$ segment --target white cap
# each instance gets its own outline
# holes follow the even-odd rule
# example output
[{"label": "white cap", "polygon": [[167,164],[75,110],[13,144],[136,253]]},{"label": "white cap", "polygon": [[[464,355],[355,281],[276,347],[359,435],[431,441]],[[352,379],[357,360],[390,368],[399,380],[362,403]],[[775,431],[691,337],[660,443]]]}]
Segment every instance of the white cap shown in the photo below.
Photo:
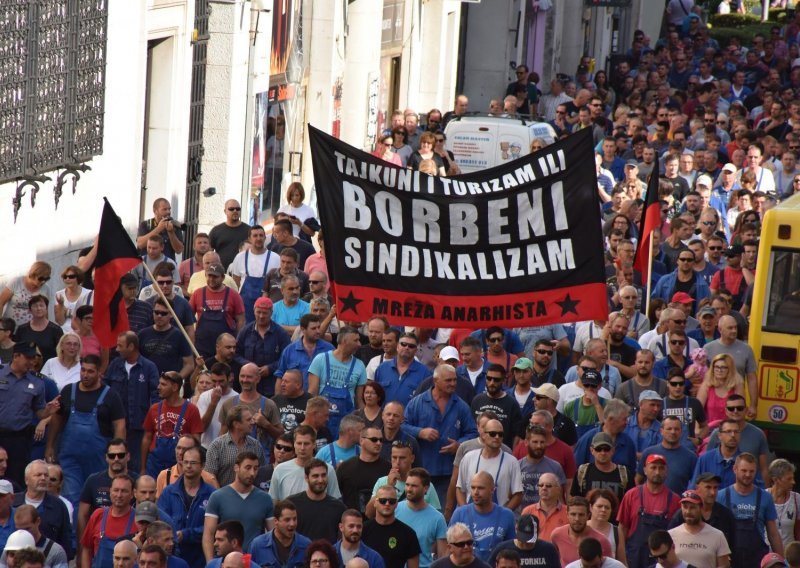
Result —
[{"label": "white cap", "polygon": [[17,530],[9,536],[4,549],[6,551],[16,551],[28,548],[36,548],[35,542],[33,536],[27,530]]},{"label": "white cap", "polygon": [[446,346],[440,351],[439,358],[443,361],[447,361],[453,359],[460,360],[459,352],[455,347],[451,346]]},{"label": "white cap", "polygon": [[713,184],[713,182],[710,176],[703,174],[698,176],[695,183],[696,187],[701,185],[710,189]]}]

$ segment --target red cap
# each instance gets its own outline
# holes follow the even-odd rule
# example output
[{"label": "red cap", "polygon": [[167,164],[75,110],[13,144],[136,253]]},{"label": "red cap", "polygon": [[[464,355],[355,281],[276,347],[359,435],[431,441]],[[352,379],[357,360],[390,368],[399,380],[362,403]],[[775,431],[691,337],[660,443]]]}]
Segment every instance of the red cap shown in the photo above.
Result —
[{"label": "red cap", "polygon": [[667,460],[666,459],[663,455],[657,454],[650,454],[647,458],[645,464],[646,465],[648,465],[655,462],[660,462],[666,465],[667,464]]},{"label": "red cap", "polygon": [[270,298],[264,297],[259,297],[254,304],[254,308],[270,309],[273,308],[273,303]]},{"label": "red cap", "polygon": [[678,303],[682,304],[693,303],[694,299],[688,294],[684,292],[677,292],[672,296],[671,303]]},{"label": "red cap", "polygon": [[776,553],[772,552],[764,556],[760,564],[760,568],[769,568],[777,565],[782,566],[786,565],[784,557]]}]

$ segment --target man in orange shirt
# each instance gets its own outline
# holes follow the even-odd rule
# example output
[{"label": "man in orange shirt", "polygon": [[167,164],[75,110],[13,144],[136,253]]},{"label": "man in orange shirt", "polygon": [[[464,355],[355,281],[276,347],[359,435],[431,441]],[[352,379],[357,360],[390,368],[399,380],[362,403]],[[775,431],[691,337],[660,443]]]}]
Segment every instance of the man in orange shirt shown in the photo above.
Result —
[{"label": "man in orange shirt", "polygon": [[560,500],[563,493],[562,488],[556,475],[552,473],[543,473],[538,480],[538,487],[539,501],[525,508],[521,514],[530,514],[537,518],[539,526],[539,539],[550,541],[553,530],[568,523],[567,509]]}]

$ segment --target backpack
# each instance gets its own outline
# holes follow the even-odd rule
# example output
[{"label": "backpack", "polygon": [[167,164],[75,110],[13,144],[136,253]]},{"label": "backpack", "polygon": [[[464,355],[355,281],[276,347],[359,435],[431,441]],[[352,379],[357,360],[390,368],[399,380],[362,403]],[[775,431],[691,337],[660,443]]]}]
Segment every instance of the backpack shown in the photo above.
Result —
[{"label": "backpack", "polygon": [[[578,468],[576,477],[578,482],[578,486],[582,494],[586,494],[585,480],[590,463],[583,463]],[[620,478],[620,482],[623,489],[628,486],[628,470],[626,466],[620,465],[616,465]]]}]

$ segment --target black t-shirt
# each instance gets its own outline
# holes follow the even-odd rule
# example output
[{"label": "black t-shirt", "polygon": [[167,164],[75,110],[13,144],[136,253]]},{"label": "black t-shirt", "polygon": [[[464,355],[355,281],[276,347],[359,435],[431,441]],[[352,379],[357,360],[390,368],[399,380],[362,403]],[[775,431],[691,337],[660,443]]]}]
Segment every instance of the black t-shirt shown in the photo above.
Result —
[{"label": "black t-shirt", "polygon": [[620,502],[625,494],[634,484],[633,472],[627,472],[627,480],[623,485],[620,469],[626,466],[620,466],[608,473],[600,471],[595,464],[589,463],[581,485],[578,473],[573,480],[569,495],[576,496],[585,496],[590,490],[602,488],[608,489],[614,493]]},{"label": "black t-shirt", "polygon": [[160,372],[174,371],[179,372],[183,366],[183,357],[191,356],[192,352],[183,334],[177,328],[171,327],[164,331],[159,331],[151,326],[141,330],[138,334],[141,354],[154,363]]},{"label": "black t-shirt", "polygon": [[340,490],[342,494],[342,500],[348,508],[354,508],[364,513],[372,494],[372,490],[379,478],[388,475],[392,464],[382,459],[372,462],[362,461],[358,455],[347,460],[340,464],[337,470],[337,477]]},{"label": "black t-shirt", "polygon": [[508,540],[500,543],[494,548],[489,558],[489,563],[492,567],[496,565],[496,558],[501,550],[513,550],[517,552],[521,559],[521,566],[540,566],[555,567],[560,566],[560,556],[557,549],[552,543],[542,540],[537,540],[532,550],[525,550],[516,546],[514,540]]},{"label": "black t-shirt", "polygon": [[316,254],[316,250],[313,245],[308,242],[298,238],[294,244],[289,246],[283,245],[274,240],[274,239],[269,243],[268,248],[274,252],[279,254],[285,248],[293,248],[298,254],[298,268],[302,269],[305,265],[307,259],[312,255]]},{"label": "black t-shirt", "polygon": [[698,422],[705,423],[707,419],[703,405],[695,398],[686,396],[682,399],[678,400],[674,400],[668,397],[666,399],[666,403],[662,411],[662,416],[676,416],[680,418],[688,432],[690,437],[695,437],[695,424]]},{"label": "black t-shirt", "polygon": [[325,446],[334,441],[335,439],[330,431],[327,427],[324,426],[316,431],[315,453]]},{"label": "black t-shirt", "polygon": [[[574,422],[563,414],[557,411],[553,419],[554,420],[553,435],[567,445],[572,446],[576,444],[578,439],[576,426]],[[517,435],[524,440],[527,434],[527,427],[529,424],[532,413],[528,413],[523,418],[517,431]]]},{"label": "black t-shirt", "polygon": [[219,254],[221,263],[226,269],[230,264],[238,253],[240,245],[248,240],[250,227],[247,223],[242,223],[236,227],[230,227],[224,223],[220,223],[211,229],[209,235],[211,248]]},{"label": "black t-shirt", "polygon": [[496,413],[504,429],[503,442],[510,447],[513,445],[513,440],[515,433],[519,430],[522,419],[520,407],[514,396],[506,393],[502,398],[491,398],[486,392],[476,395],[471,404],[471,409],[477,422],[478,418],[483,411],[490,410]]},{"label": "black t-shirt", "polygon": [[366,523],[363,528],[362,539],[365,544],[380,554],[387,568],[403,568],[406,562],[421,553],[419,542],[415,531],[403,522],[395,519],[393,523],[386,525],[382,525],[373,520]]},{"label": "black t-shirt", "polygon": [[374,348],[368,343],[361,346],[357,352],[356,357],[362,361],[366,366],[371,360],[371,359],[377,356],[383,356],[384,352],[382,348]]},{"label": "black t-shirt", "polygon": [[14,335],[14,341],[18,343],[33,342],[39,347],[44,361],[56,357],[56,347],[63,334],[62,328],[56,324],[50,321],[44,330],[40,331],[33,330],[30,323],[23,324],[18,327]]},{"label": "black t-shirt", "polygon": [[[95,510],[102,507],[111,506],[110,494],[110,490],[112,479],[109,477],[107,469],[89,476],[85,482],[79,499],[80,503],[86,503],[90,505],[90,514]],[[129,470],[127,473],[135,481],[138,477],[138,473]]]},{"label": "black t-shirt", "polygon": [[[113,437],[113,421],[126,418],[126,414],[123,403],[116,392],[109,390],[98,410],[97,417],[101,435],[108,438]],[[75,410],[79,412],[92,412],[103,390],[103,387],[93,391],[82,391],[76,386]],[[70,417],[72,401],[72,385],[67,385],[61,391],[61,406],[58,412],[64,421],[66,426]],[[79,441],[71,441],[74,443]]]},{"label": "black t-shirt", "polygon": [[469,564],[458,566],[452,562],[449,555],[448,555],[443,558],[437,560],[430,565],[430,568],[491,568],[489,565],[476,556]]},{"label": "black t-shirt", "polygon": [[268,464],[260,467],[258,470],[254,481],[254,485],[265,492],[269,492],[271,484],[271,480],[274,470],[274,464]]},{"label": "black t-shirt", "polygon": [[334,544],[338,539],[338,525],[346,508],[343,502],[328,495],[321,501],[311,501],[304,491],[287,498],[296,505],[298,519],[297,532],[312,540],[325,539]]},{"label": "black t-shirt", "polygon": [[673,196],[676,201],[682,201],[686,196],[690,190],[688,183],[684,178],[679,175],[675,178],[661,178],[671,184],[673,188]]},{"label": "black t-shirt", "polygon": [[634,365],[635,361],[637,350],[633,347],[624,342],[620,345],[611,345],[609,353],[609,359],[627,366]]},{"label": "black t-shirt", "polygon": [[307,402],[311,397],[310,393],[304,392],[300,397],[290,398],[284,395],[275,395],[272,399],[278,409],[281,422],[286,432],[292,431],[305,420]]}]

